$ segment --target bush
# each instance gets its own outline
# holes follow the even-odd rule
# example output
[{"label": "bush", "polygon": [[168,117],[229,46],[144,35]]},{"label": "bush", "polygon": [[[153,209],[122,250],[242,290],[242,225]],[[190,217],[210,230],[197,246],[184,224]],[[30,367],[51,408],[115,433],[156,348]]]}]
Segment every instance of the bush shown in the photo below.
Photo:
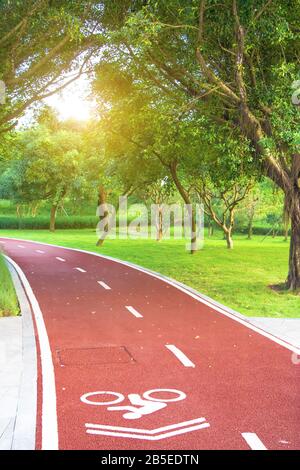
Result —
[{"label": "bush", "polygon": [[[0,216],[0,229],[31,229],[36,230],[49,228],[49,216],[25,217],[19,218],[16,216]],[[96,228],[98,221],[97,217],[93,216],[59,216],[56,220],[56,229],[65,229],[88,228]]]}]

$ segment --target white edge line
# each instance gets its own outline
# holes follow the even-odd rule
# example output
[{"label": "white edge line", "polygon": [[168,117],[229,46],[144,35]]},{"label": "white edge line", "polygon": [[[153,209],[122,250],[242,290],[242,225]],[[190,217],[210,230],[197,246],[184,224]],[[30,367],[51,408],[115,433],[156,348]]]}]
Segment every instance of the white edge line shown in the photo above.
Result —
[{"label": "white edge line", "polygon": [[55,377],[51,351],[46,328],[40,307],[29,283],[24,273],[17,263],[7,256],[4,257],[11,263],[16,270],[25,290],[31,305],[34,316],[38,334],[40,350],[42,373],[42,450],[58,450],[58,430],[57,419],[56,398]]},{"label": "white edge line", "polygon": [[195,368],[195,364],[178,348],[174,345],[168,345],[170,344],[166,345],[166,348],[171,351],[182,364],[186,367],[190,367]]},{"label": "white edge line", "polygon": [[100,285],[106,290],[111,290],[111,286],[110,288],[105,282],[101,281],[97,281],[99,285]]},{"label": "white edge line", "polygon": [[249,329],[263,336],[285,348],[300,355],[300,348],[296,347],[264,330],[250,323],[250,322],[243,318],[238,317],[237,314],[231,313],[226,306],[216,305],[212,299],[208,300],[203,298],[201,293],[194,293],[190,291],[188,286],[185,286],[178,281],[172,279],[155,272],[129,262],[97,253],[84,250],[39,242],[33,240],[19,239],[11,237],[0,237],[3,239],[34,243],[37,244],[50,247],[54,247],[66,250],[78,252],[87,254],[112,261],[126,266],[149,275],[162,281],[185,293],[199,302],[204,304],[211,308],[215,311],[222,314],[243,325]]},{"label": "white edge line", "polygon": [[151,441],[155,441],[171,437],[189,432],[206,428],[211,426],[209,423],[202,423],[204,424],[195,425],[190,427],[178,429],[176,430],[160,434],[153,436],[127,433],[92,429],[87,429],[86,432],[87,434],[104,435],[118,437],[125,437],[129,438],[147,440]]},{"label": "white edge line", "polygon": [[267,449],[259,438],[255,433],[251,433],[247,432],[248,433],[242,433],[242,436],[245,440],[249,446],[252,450],[267,450]]},{"label": "white edge line", "polygon": [[144,429],[138,428],[131,428],[116,426],[97,424],[86,423],[85,426],[88,428],[107,430],[114,431],[121,431],[135,433],[140,434],[144,434],[153,435],[174,429],[185,427],[189,427],[192,425],[201,423],[206,422],[206,418],[202,417],[195,419],[171,425],[169,425],[151,430]]},{"label": "white edge line", "polygon": [[138,312],[134,307],[130,306],[125,306],[126,309],[133,315],[137,318],[143,318],[143,315]]}]

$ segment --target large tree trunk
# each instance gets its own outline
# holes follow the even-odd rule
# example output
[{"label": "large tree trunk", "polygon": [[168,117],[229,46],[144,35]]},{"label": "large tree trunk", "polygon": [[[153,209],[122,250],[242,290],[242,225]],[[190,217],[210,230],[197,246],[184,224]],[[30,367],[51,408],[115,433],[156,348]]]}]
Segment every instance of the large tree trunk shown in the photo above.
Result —
[{"label": "large tree trunk", "polygon": [[296,290],[300,288],[300,194],[298,189],[294,195],[292,203],[291,216],[291,231],[290,244],[289,265],[289,269],[287,281],[287,288],[291,290]]},{"label": "large tree trunk", "polygon": [[55,225],[57,209],[58,205],[57,204],[53,204],[51,207],[50,214],[50,223],[49,230],[52,232],[56,231],[55,230]]}]

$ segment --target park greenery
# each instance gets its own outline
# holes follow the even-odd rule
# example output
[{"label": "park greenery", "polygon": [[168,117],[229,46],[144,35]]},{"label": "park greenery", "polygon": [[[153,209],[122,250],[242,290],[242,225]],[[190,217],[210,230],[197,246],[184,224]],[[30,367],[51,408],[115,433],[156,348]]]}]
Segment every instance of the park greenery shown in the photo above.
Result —
[{"label": "park greenery", "polygon": [[8,268],[5,261],[3,257],[0,252],[0,313],[0,317],[4,316],[17,315],[19,312],[19,305],[17,297]]},{"label": "park greenery", "polygon": [[[144,250],[162,259],[172,245],[175,253],[181,244],[171,240],[164,245],[163,210],[165,204],[188,204],[191,228],[189,253],[183,248],[184,263],[177,268],[177,277],[234,307],[243,309],[251,301],[231,302],[239,288],[240,264],[245,242],[255,264],[248,288],[263,264],[262,253],[266,250],[271,269],[256,289],[267,289],[275,304],[277,294],[288,303],[290,292],[298,293],[300,286],[300,151],[299,106],[292,96],[300,76],[299,66],[300,34],[299,24],[300,0],[223,0],[118,0],[84,1],[29,0],[12,2],[5,0],[0,5],[1,48],[0,77],[6,88],[6,100],[0,107],[0,228],[5,230],[16,229],[95,229],[97,223],[96,208],[100,203],[104,208],[100,220],[109,215],[109,204],[118,206],[119,196],[127,196],[132,204],[145,203],[148,208],[155,203],[159,208],[156,230],[157,247],[154,251],[144,240]],[[72,119],[61,121],[55,110],[45,103],[44,99],[64,90],[82,76],[87,77],[96,109],[94,115],[85,122]],[[202,264],[212,262],[205,253],[207,249],[216,259],[226,257],[224,270],[231,273],[232,298],[224,294],[218,280],[208,275]],[[204,207],[207,244],[197,253],[196,219],[195,204],[200,202]],[[103,236],[93,242],[103,252],[109,242],[105,226]],[[141,263],[173,275],[172,269],[141,259]],[[189,275],[185,266],[193,263]],[[26,115],[27,119],[20,124],[18,120]],[[241,297],[249,299],[242,288]],[[205,270],[206,280],[200,283]],[[227,254],[221,255],[221,246]],[[31,238],[40,236],[35,232]]]}]

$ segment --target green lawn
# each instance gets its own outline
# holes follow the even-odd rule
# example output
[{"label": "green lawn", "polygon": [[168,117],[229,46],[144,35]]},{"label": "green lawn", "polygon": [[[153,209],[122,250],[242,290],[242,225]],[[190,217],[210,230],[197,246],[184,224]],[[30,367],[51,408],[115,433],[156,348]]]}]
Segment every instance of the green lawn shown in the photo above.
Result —
[{"label": "green lawn", "polygon": [[17,315],[19,312],[19,307],[17,298],[16,294],[11,278],[9,271],[3,257],[0,253],[0,317],[5,316]]},{"label": "green lawn", "polygon": [[263,237],[258,236],[249,241],[243,236],[235,236],[235,248],[231,251],[227,250],[220,234],[211,239],[206,238],[204,248],[191,257],[185,249],[185,241],[171,240],[158,243],[153,240],[107,240],[101,249],[95,247],[96,237],[94,231],[89,228],[79,230],[59,230],[54,234],[44,231],[27,231],[1,230],[0,235],[40,241],[98,252],[135,263],[154,270],[180,281],[192,287],[226,305],[248,316],[293,317],[300,317],[300,296],[290,293],[275,292],[267,286],[284,282],[287,273],[288,251],[288,245],[280,236],[274,239],[268,238],[262,242]]}]

